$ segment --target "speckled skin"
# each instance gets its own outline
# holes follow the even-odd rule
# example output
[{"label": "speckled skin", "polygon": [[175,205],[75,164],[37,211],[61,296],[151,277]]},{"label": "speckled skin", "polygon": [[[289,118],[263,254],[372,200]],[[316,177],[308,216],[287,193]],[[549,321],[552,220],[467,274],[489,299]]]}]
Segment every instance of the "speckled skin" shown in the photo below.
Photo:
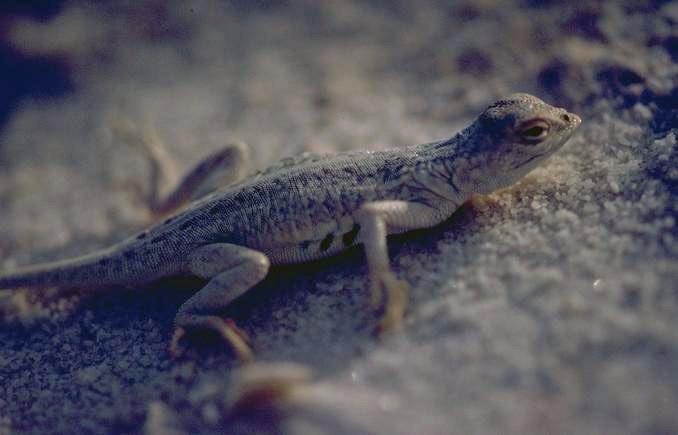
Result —
[{"label": "speckled skin", "polygon": [[[265,275],[269,265],[302,262],[333,255],[359,242],[365,245],[372,281],[388,276],[382,283],[387,291],[397,282],[391,278],[385,246],[385,235],[436,225],[448,217],[472,194],[489,192],[512,183],[537,166],[561,147],[580,123],[579,117],[526,94],[516,94],[490,105],[471,125],[455,136],[438,142],[376,152],[364,151],[328,156],[307,154],[283,160],[275,166],[220,189],[200,199],[160,224],[104,251],[71,260],[26,268],[0,276],[0,288],[59,286],[79,287],[138,283],[176,274],[191,273],[208,278],[217,277],[221,271],[232,273],[220,284],[225,288],[243,276],[231,272],[243,263],[231,260],[242,255],[245,262],[256,265],[257,279],[244,280],[237,291],[223,289],[229,296],[201,302],[193,308],[190,299],[180,312],[177,322],[189,326],[206,326],[194,318],[209,309],[222,307]],[[195,317],[179,321],[182,312]]]}]

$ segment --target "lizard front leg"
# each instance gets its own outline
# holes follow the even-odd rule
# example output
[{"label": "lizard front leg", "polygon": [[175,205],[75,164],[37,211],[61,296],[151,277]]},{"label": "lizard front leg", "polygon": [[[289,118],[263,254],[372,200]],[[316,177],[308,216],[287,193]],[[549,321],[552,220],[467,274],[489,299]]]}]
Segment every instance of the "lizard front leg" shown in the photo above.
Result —
[{"label": "lizard front leg", "polygon": [[389,233],[396,233],[434,225],[438,214],[436,210],[422,204],[403,201],[379,201],[367,203],[360,208],[355,217],[361,229],[361,240],[364,245],[368,264],[371,287],[371,298],[373,306],[378,306],[383,298],[383,293],[386,293],[385,311],[378,325],[378,332],[387,332],[396,329],[401,325],[408,302],[409,286],[406,282],[396,278],[390,267],[386,238]]},{"label": "lizard front leg", "polygon": [[[114,126],[114,132],[123,140],[130,145],[141,149],[148,160],[149,166],[149,174],[148,189],[145,195],[145,202],[153,219],[173,212],[185,204],[208,194],[219,188],[233,183],[239,180],[248,172],[250,156],[249,147],[241,142],[230,144],[204,158],[180,179],[173,159],[151,125],[147,125],[140,128],[135,126],[131,121],[119,120]],[[137,192],[142,190],[136,187]]]},{"label": "lizard front leg", "polygon": [[251,360],[253,356],[244,336],[235,326],[212,313],[225,307],[263,279],[268,272],[270,262],[267,256],[261,252],[240,246],[226,243],[219,243],[202,246],[189,255],[188,266],[191,272],[203,278],[211,278],[208,283],[180,307],[175,319],[176,330],[170,346],[171,354],[177,354],[179,340],[184,334],[185,328],[205,328],[215,330],[231,345],[241,361]]}]

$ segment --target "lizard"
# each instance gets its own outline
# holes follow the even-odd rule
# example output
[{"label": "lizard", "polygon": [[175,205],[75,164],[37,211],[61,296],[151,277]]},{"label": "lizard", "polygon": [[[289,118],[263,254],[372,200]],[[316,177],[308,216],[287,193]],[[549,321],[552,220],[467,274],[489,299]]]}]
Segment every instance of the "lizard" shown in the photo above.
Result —
[{"label": "lizard", "polygon": [[[181,337],[190,329],[212,329],[222,336],[244,361],[253,357],[244,335],[231,321],[214,314],[262,281],[271,266],[305,262],[331,256],[360,243],[364,247],[373,308],[383,310],[376,329],[381,332],[393,331],[402,324],[408,301],[409,285],[391,270],[386,236],[440,224],[474,194],[487,194],[512,184],[560,150],[581,123],[580,117],[523,92],[495,101],[464,129],[448,138],[424,144],[376,151],[351,151],[330,155],[307,154],[282,160],[271,168],[243,177],[242,164],[248,160],[248,148],[243,144],[232,144],[204,159],[180,181],[174,191],[162,198],[156,185],[147,197],[151,213],[170,217],[111,247],[76,258],[30,266],[0,274],[0,289],[59,287],[101,287],[138,285],[168,276],[190,274],[207,280],[206,284],[178,308],[169,350],[176,354]],[[168,174],[162,168],[167,159],[158,145],[148,148],[153,167],[151,182],[157,184]],[[205,193],[205,185],[223,184]]]}]

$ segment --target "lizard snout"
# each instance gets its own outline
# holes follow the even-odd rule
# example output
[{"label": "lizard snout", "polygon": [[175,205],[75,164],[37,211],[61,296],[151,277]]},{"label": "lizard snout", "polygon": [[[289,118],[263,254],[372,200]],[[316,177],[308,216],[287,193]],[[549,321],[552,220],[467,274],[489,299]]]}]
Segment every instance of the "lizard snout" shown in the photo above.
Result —
[{"label": "lizard snout", "polygon": [[581,118],[577,115],[573,113],[567,111],[563,109],[560,110],[562,110],[562,114],[560,116],[561,120],[565,122],[569,127],[574,128],[578,127],[581,123]]}]

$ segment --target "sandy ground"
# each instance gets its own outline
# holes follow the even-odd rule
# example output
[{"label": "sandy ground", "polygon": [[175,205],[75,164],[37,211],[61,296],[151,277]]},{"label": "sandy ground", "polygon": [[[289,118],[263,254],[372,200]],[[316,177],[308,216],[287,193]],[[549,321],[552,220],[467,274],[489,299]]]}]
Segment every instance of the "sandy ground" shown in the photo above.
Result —
[{"label": "sandy ground", "polygon": [[[253,146],[257,169],[304,150],[323,151],[404,146],[450,136],[496,98],[518,91],[530,92],[584,117],[580,131],[559,154],[516,186],[488,197],[474,199],[440,227],[396,237],[390,247],[394,269],[414,287],[404,332],[379,342],[371,334],[377,316],[369,309],[364,260],[359,249],[322,262],[278,270],[225,312],[250,334],[261,362],[300,362],[316,374],[283,409],[233,412],[232,386],[237,364],[231,352],[214,338],[195,339],[185,357],[172,361],[166,350],[176,308],[201,285],[195,280],[167,280],[149,287],[98,292],[3,292],[0,343],[0,433],[100,433],[467,434],[678,433],[678,268],[677,43],[678,4],[664,1],[579,3],[517,1],[498,9],[491,1],[208,1],[192,3],[178,1],[66,2],[39,21],[22,14],[0,14],[2,48],[38,68],[21,83],[47,82],[7,101],[0,138],[0,261],[3,268],[84,253],[122,238],[145,225],[145,216],[123,185],[146,177],[146,167],[139,153],[110,134],[112,122],[121,117],[154,126],[183,170],[230,140],[244,140]],[[5,66],[0,79],[10,91],[20,73]]]}]

